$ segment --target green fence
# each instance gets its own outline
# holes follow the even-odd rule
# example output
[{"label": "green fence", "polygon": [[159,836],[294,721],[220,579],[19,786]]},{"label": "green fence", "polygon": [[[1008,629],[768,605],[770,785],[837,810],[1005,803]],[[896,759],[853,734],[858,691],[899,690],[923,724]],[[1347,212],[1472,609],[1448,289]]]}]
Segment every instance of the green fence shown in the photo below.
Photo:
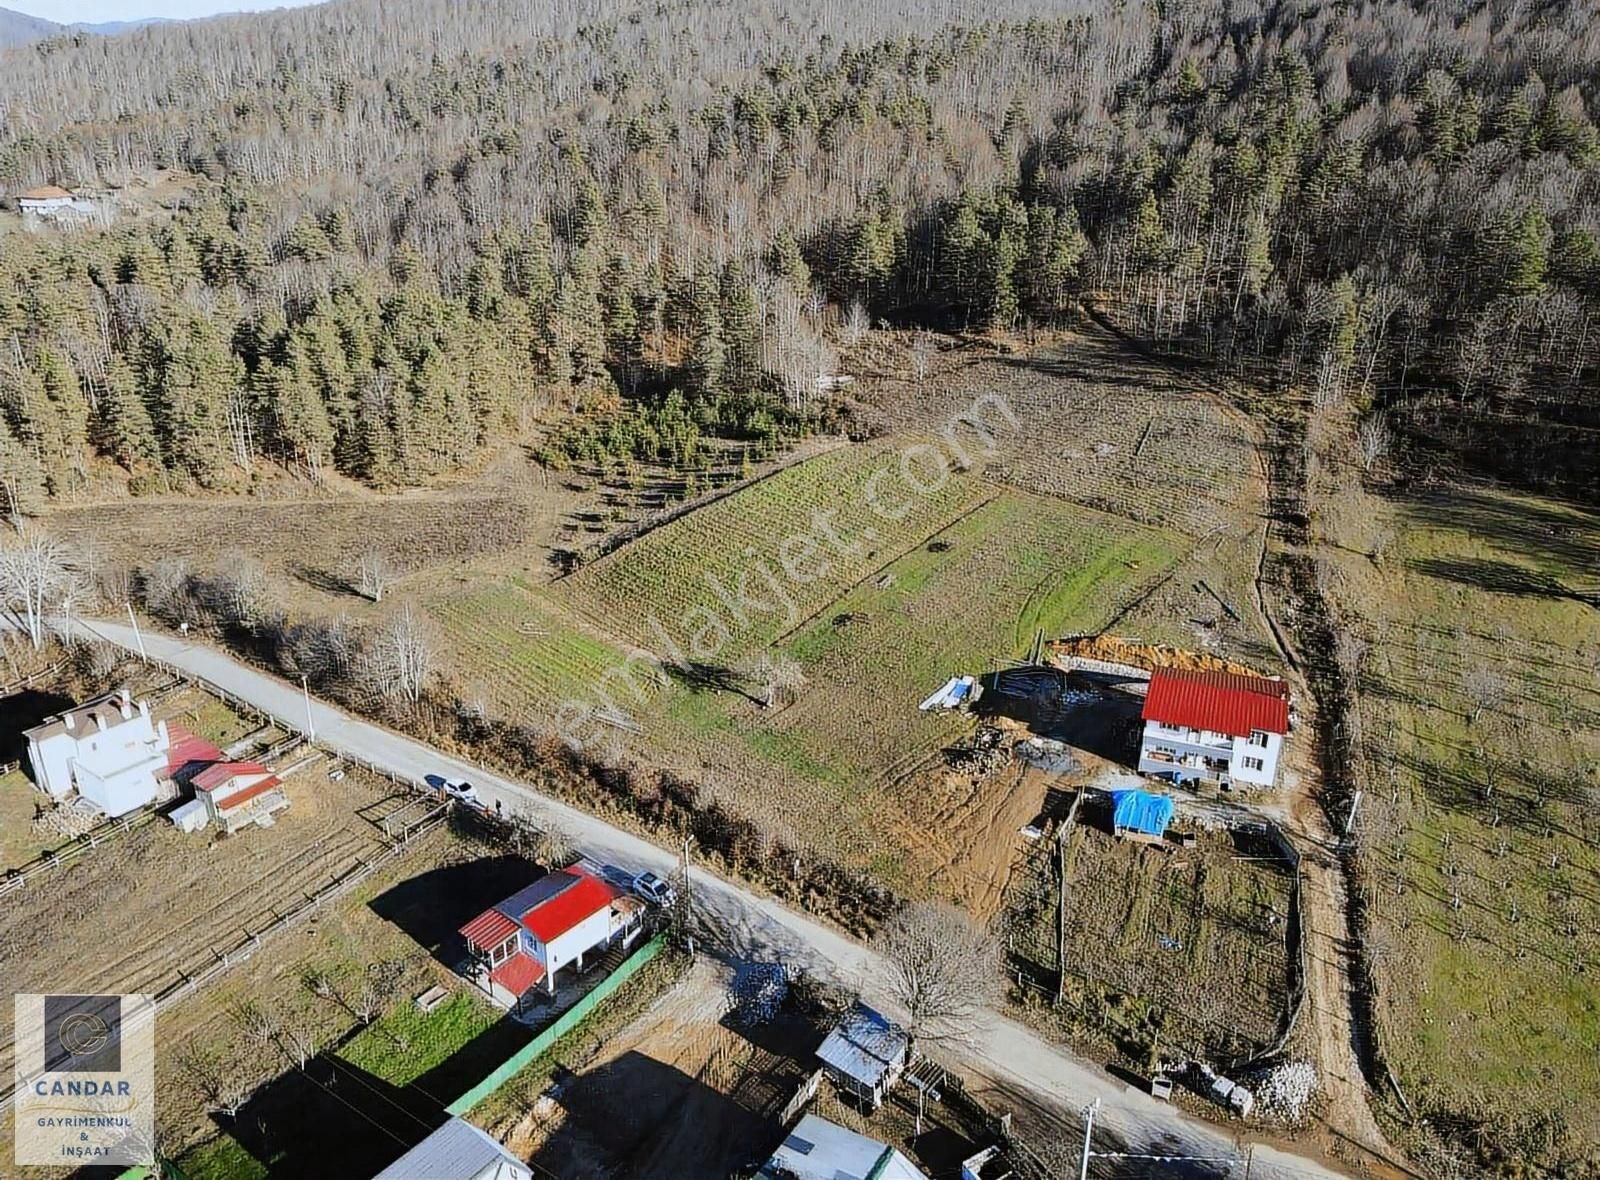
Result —
[{"label": "green fence", "polygon": [[519,1050],[470,1090],[447,1107],[448,1114],[463,1116],[550,1048],[556,1041],[576,1027],[607,997],[656,956],[666,944],[665,935],[658,935],[623,962],[620,966],[528,1044]]}]

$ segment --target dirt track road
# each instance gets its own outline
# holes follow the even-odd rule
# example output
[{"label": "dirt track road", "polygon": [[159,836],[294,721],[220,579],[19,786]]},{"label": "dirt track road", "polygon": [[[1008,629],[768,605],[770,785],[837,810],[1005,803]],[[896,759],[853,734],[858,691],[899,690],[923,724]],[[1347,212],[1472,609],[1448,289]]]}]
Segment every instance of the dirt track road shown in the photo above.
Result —
[{"label": "dirt track road", "polygon": [[[996,1015],[958,1065],[962,1071],[979,1073],[992,1093],[1012,1095],[1036,1124],[1049,1119],[1063,1137],[1081,1135],[1080,1110],[1097,1097],[1102,1102],[1098,1124],[1133,1147],[1214,1157],[1242,1153],[1239,1140],[1222,1129],[1190,1117],[1078,1059],[1015,1022]],[[675,867],[674,855],[640,837],[541,794],[534,789],[458,759],[312,698],[308,718],[319,744],[410,780],[432,772],[468,778],[491,805],[498,800],[511,809],[549,818],[574,835],[589,856],[633,870],[668,871]],[[894,1009],[882,986],[888,967],[871,949],[769,898],[701,871],[694,876],[696,902],[726,954],[785,961],[856,988],[872,1002]],[[217,650],[148,631],[142,636],[148,655],[218,687],[294,729],[306,729],[309,709],[300,688],[253,669]],[[1326,1180],[1349,1173],[1263,1143],[1254,1147],[1251,1180]],[[133,628],[118,623],[78,621],[73,627],[128,650],[138,650]]]}]

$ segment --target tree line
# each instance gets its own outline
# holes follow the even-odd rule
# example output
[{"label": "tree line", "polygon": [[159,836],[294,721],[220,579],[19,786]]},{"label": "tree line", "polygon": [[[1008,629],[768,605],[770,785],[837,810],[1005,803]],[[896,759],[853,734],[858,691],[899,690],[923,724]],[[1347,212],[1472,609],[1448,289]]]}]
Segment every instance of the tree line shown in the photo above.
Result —
[{"label": "tree line", "polygon": [[708,406],[731,394],[806,414],[836,362],[829,339],[881,321],[998,330],[1062,317],[1085,294],[1105,302],[1139,335],[1334,401],[1386,407],[1394,427],[1415,441],[1560,487],[1593,487],[1600,242],[1594,109],[1599,35],[1580,4],[1088,5],[1066,15],[1014,0],[973,19],[961,8],[841,14],[819,2],[777,15],[686,5],[597,15],[413,1],[400,10],[356,2],[101,38],[72,34],[8,56],[0,85],[0,182],[120,185],[175,167],[202,178],[170,211],[71,234],[11,235],[0,259],[0,486],[13,509],[72,491],[97,456],[121,464],[138,488],[239,483],[262,461],[384,485],[429,479],[538,418],[679,392]]}]

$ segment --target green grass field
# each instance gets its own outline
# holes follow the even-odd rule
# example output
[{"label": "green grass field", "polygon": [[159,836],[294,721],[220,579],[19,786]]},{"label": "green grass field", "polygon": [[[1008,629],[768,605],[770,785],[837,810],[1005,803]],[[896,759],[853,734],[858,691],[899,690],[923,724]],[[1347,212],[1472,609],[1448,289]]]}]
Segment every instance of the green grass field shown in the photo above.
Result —
[{"label": "green grass field", "polygon": [[1362,723],[1370,782],[1364,827],[1372,866],[1369,892],[1377,922],[1372,951],[1383,984],[1379,1005],[1383,1047],[1413,1101],[1434,1112],[1507,1119],[1533,1109],[1553,1112],[1589,1143],[1600,1133],[1600,1118],[1589,1098],[1600,1091],[1600,987],[1596,937],[1600,934],[1600,776],[1600,613],[1586,601],[1600,566],[1600,518],[1549,502],[1471,489],[1457,489],[1433,502],[1394,505],[1388,517],[1394,540],[1380,565],[1354,558],[1341,564],[1351,601],[1368,616],[1374,642],[1363,664]]},{"label": "green grass field", "polygon": [[468,992],[459,992],[427,1015],[410,1003],[399,1004],[340,1048],[337,1055],[355,1066],[396,1086],[406,1086],[446,1061],[478,1035],[496,1024],[502,1014]]},{"label": "green grass field", "polygon": [[832,760],[852,776],[883,774],[885,750],[897,759],[939,747],[947,736],[939,720],[917,712],[917,704],[951,675],[984,672],[1024,653],[1039,628],[1048,635],[1101,629],[1138,587],[1157,577],[1177,556],[1175,541],[1160,532],[1058,501],[1006,491],[830,604],[824,613],[786,639],[786,650],[805,668],[809,690],[776,720],[776,730],[799,738],[815,758]]},{"label": "green grass field", "polygon": [[[901,867],[899,852],[884,853],[879,838],[920,824],[895,791],[900,778],[931,766],[939,750],[971,725],[966,717],[918,713],[917,704],[950,675],[985,672],[1024,653],[1036,634],[1099,630],[1143,588],[1160,578],[1188,546],[1182,537],[1067,502],[1008,489],[957,472],[927,497],[911,498],[899,481],[899,451],[885,443],[829,452],[659,528],[561,583],[541,590],[510,574],[481,573],[427,601],[446,634],[463,695],[518,717],[547,717],[562,700],[611,701],[638,724],[651,751],[720,768],[733,778],[740,809],[839,857]],[[785,540],[810,531],[815,510],[828,511],[838,546],[819,537],[809,558],[791,563],[816,578],[783,583],[793,609],[748,613],[742,626],[711,581],[732,587],[750,567],[782,568]],[[671,661],[675,651],[698,660],[691,640],[713,615],[721,628],[703,674],[663,684],[644,671],[632,681],[648,690],[637,700],[620,680],[606,681],[635,641]],[[768,708],[740,665],[757,649],[778,653],[798,664],[806,683]],[[888,522],[872,511],[870,486],[881,506],[906,512]],[[689,612],[698,621],[686,629],[673,625]],[[777,606],[769,587],[750,590]]]}]

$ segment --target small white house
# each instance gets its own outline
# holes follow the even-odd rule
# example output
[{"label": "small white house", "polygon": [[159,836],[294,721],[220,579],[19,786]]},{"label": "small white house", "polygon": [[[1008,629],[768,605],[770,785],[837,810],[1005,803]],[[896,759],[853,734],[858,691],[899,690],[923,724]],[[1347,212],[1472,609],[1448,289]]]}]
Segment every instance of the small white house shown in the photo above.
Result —
[{"label": "small white house", "polygon": [[468,975],[494,999],[510,1008],[519,1005],[524,995],[542,984],[550,995],[556,994],[556,973],[566,967],[581,972],[586,959],[612,946],[630,942],[642,929],[644,904],[580,865],[548,874],[460,928],[469,950]]},{"label": "small white house", "polygon": [[43,218],[47,219],[68,218],[93,214],[98,209],[95,201],[75,194],[63,188],[53,185],[45,185],[30,189],[18,195],[16,199],[19,211],[26,219]]},{"label": "small white house", "polygon": [[195,801],[203,806],[207,822],[214,822],[229,834],[252,823],[269,826],[275,813],[289,806],[288,798],[281,789],[280,781],[272,770],[258,763],[246,761],[220,761],[207,766],[194,775],[191,781],[195,792]]},{"label": "small white house", "polygon": [[126,689],[87,702],[51,718],[24,732],[36,783],[58,801],[75,791],[112,817],[119,816],[155,801],[170,784],[168,758],[171,742],[165,722],[152,723],[147,701],[134,704]]},{"label": "small white house", "polygon": [[1283,680],[1219,672],[1161,668],[1152,674],[1142,714],[1144,723],[1138,765],[1139,772],[1178,783],[1215,783],[1228,789],[1235,785],[1274,786],[1284,739],[1289,730],[1289,690]]}]

